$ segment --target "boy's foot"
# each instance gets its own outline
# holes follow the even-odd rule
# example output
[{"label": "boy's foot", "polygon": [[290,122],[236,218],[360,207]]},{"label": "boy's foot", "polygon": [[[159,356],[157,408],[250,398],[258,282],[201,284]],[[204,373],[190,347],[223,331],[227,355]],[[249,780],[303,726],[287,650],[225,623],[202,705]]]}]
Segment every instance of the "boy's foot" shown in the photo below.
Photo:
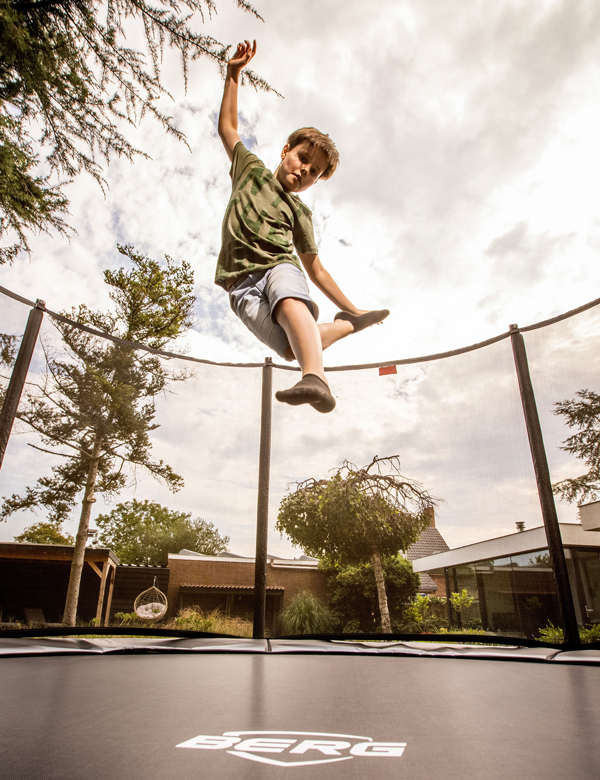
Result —
[{"label": "boy's foot", "polygon": [[306,374],[297,384],[287,390],[276,392],[275,396],[279,401],[294,405],[299,405],[308,403],[321,413],[327,413],[332,411],[336,405],[335,401],[326,382],[316,375],[312,374]]},{"label": "boy's foot", "polygon": [[368,327],[381,322],[390,314],[389,310],[385,309],[383,310],[370,311],[360,315],[354,315],[348,312],[342,311],[337,313],[334,318],[334,321],[339,320],[345,320],[350,322],[353,327],[353,333],[356,333]]}]

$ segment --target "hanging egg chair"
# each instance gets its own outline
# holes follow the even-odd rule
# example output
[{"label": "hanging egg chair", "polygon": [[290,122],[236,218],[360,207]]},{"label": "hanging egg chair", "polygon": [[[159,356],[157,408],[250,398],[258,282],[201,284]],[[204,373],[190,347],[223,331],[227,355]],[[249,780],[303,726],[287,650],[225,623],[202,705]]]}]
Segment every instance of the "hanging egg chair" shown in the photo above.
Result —
[{"label": "hanging egg chair", "polygon": [[157,620],[163,617],[166,613],[168,604],[167,599],[164,593],[158,589],[156,576],[154,582],[153,586],[139,594],[136,599],[134,605],[134,610],[138,618],[145,620]]}]

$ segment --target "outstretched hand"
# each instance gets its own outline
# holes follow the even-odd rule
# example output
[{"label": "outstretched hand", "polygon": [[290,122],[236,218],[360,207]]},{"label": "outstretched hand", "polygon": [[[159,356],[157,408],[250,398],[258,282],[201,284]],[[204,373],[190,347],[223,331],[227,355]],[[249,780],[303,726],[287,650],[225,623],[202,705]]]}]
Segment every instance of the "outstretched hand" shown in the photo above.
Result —
[{"label": "outstretched hand", "polygon": [[243,68],[247,66],[256,53],[257,47],[256,40],[254,40],[252,45],[249,40],[244,41],[239,43],[234,55],[228,62],[228,68],[233,75],[237,76]]}]

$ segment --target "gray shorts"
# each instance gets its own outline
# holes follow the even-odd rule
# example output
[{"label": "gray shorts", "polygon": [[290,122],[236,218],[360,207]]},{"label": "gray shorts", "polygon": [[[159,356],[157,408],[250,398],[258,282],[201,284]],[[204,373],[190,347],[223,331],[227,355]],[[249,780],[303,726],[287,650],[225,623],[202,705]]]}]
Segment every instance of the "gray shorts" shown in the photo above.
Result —
[{"label": "gray shorts", "polygon": [[318,308],[310,298],[308,284],[304,273],[293,264],[285,262],[263,271],[256,271],[245,276],[229,289],[230,304],[233,311],[259,340],[267,345],[281,357],[287,360],[286,351],[289,345],[287,335],[281,326],[274,321],[273,313],[278,303],[285,298],[294,298],[305,302],[316,321],[318,317]]}]

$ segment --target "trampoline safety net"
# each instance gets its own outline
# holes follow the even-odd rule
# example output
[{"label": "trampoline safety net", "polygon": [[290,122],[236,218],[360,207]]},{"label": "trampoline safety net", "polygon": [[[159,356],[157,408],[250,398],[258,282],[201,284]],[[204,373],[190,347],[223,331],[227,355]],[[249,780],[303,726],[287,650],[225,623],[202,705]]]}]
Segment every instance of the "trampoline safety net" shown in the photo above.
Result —
[{"label": "trampoline safety net", "polygon": [[[418,482],[438,501],[428,530],[412,551],[400,551],[421,575],[409,598],[422,594],[421,612],[405,613],[408,603],[390,603],[393,631],[414,631],[419,617],[430,630],[478,630],[497,635],[536,638],[547,625],[561,626],[561,606],[551,564],[509,332],[477,348],[434,357],[390,360],[390,371],[380,371],[381,366],[329,367],[328,378],[338,406],[332,414],[318,414],[309,406],[293,407],[276,402],[274,393],[295,383],[300,375],[276,358],[272,370],[273,391],[268,516],[267,630],[278,632],[277,614],[301,590],[311,590],[338,615],[330,630],[382,630],[375,586],[365,596],[367,607],[353,620],[350,605],[331,602],[332,585],[315,563],[274,529],[280,504],[293,485],[306,479],[327,480],[345,460],[362,468],[376,457],[399,456],[403,476]],[[146,501],[212,524],[221,536],[229,538],[221,569],[193,570],[202,557],[173,549],[168,560],[170,619],[188,605],[251,621],[252,565],[255,553],[263,365],[214,364],[186,354],[177,357],[155,354],[81,331],[68,348],[61,333],[76,331],[49,312],[45,313],[1,470],[4,520],[0,526],[3,555],[25,528],[52,518],[49,505],[7,512],[7,502],[53,475],[73,451],[74,441],[53,442],[22,419],[35,417],[35,403],[47,402],[60,415],[59,386],[69,375],[68,366],[82,365],[72,346],[85,341],[89,377],[111,384],[115,363],[131,361],[143,372],[165,375],[165,389],[144,399],[150,424],[147,453],[153,469],[119,460],[132,442],[123,442],[110,453],[116,477],[102,489],[101,472],[91,505],[90,526],[120,505]],[[580,398],[581,391],[600,393],[600,306],[597,301],[569,316],[522,330],[552,484],[580,476],[590,469],[585,459],[565,450],[565,441],[579,431],[555,405]],[[562,534],[572,599],[580,628],[600,626],[600,533],[581,525],[578,503],[593,505],[594,493],[568,499],[555,494],[555,505]],[[0,332],[2,336],[2,388],[5,393],[32,304],[7,292],[0,296]],[[3,625],[10,614],[19,621],[23,607],[42,606],[46,620],[61,620],[60,610],[45,602],[51,584],[41,567],[25,597],[16,583],[25,573],[15,565],[3,575],[2,591],[14,593],[14,604],[3,604]],[[86,483],[82,478],[60,530],[75,537]],[[95,404],[111,393],[107,387],[88,391]],[[447,597],[464,592],[462,606],[451,608]],[[181,479],[165,482],[166,466]],[[590,424],[599,437],[597,416]],[[80,409],[93,420],[94,409]],[[103,547],[90,537],[88,547]],[[390,602],[398,591],[388,588]],[[205,561],[216,565],[214,553]]]}]

